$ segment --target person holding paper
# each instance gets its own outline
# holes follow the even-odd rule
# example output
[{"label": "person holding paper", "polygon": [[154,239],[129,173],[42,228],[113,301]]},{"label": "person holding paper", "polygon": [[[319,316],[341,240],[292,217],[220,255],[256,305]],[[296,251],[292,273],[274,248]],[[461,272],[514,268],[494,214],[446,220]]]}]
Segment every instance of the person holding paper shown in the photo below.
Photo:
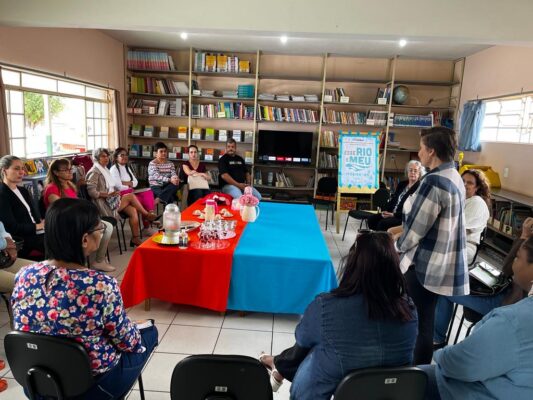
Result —
[{"label": "person holding paper", "polygon": [[205,164],[199,161],[198,148],[196,145],[191,145],[188,150],[189,156],[189,160],[185,162],[182,166],[183,173],[187,176],[188,187],[187,205],[190,205],[199,199],[209,194],[210,193],[209,186],[210,176],[207,172]]}]

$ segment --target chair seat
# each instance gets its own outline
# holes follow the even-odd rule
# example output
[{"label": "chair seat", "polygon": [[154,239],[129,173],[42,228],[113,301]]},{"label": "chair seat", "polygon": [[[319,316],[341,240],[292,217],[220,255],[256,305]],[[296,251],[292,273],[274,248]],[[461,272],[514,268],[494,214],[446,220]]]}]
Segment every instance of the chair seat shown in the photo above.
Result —
[{"label": "chair seat", "polygon": [[348,214],[349,214],[350,217],[358,219],[365,219],[377,214],[368,211],[366,210],[350,210]]}]

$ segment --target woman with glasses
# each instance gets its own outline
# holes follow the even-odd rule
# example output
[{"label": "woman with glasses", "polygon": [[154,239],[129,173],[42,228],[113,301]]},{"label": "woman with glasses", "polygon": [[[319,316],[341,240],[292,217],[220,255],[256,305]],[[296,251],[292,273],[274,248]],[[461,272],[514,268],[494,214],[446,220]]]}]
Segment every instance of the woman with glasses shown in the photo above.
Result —
[{"label": "woman with glasses", "polygon": [[[117,184],[122,195],[133,192],[143,207],[150,212],[153,212],[155,208],[154,196],[152,191],[148,188],[139,190],[134,190],[138,185],[138,181],[129,163],[129,157],[126,149],[122,147],[119,147],[114,151],[113,156],[112,165],[110,169],[111,174]],[[145,227],[149,227],[149,221],[145,220],[144,222]]]},{"label": "woman with glasses", "polygon": [[[45,183],[45,187],[43,193],[43,200],[46,210],[54,202],[61,198],[78,198],[76,187],[72,181],[73,176],[70,161],[66,159],[56,159],[51,164],[48,171]],[[91,263],[91,268],[111,273],[116,268],[106,261],[106,255],[110,239],[113,232],[113,227],[109,222],[103,221],[101,222],[106,225],[106,229],[95,255],[95,261]]]},{"label": "woman with glasses", "polygon": [[23,268],[16,276],[16,283],[11,299],[15,330],[73,339],[82,344],[89,357],[95,384],[82,398],[94,400],[116,398],[122,398],[133,384],[142,370],[157,343],[157,329],[153,325],[140,331],[134,322],[129,319],[125,312],[119,287],[116,278],[85,268],[84,259],[99,247],[102,236],[106,228],[101,222],[98,209],[89,201],[76,199],[62,198],[54,202],[47,211],[46,218],[47,231],[45,235],[46,260]]},{"label": "woman with glasses", "polygon": [[364,368],[386,366],[391,367],[411,364],[417,331],[417,316],[415,307],[407,294],[406,281],[399,267],[399,258],[390,235],[384,232],[359,234],[343,262],[339,287],[328,293],[322,293],[308,306],[295,332],[296,344],[275,357],[263,354],[259,359],[271,372],[271,382],[274,392],[278,389],[284,378],[292,381],[290,392],[292,400],[329,400],[343,377],[353,370]]},{"label": "woman with glasses", "polygon": [[108,150],[103,148],[98,148],[93,151],[94,165],[87,174],[87,191],[100,211],[101,215],[103,216],[116,218],[118,213],[122,213],[127,216],[132,234],[130,242],[131,247],[137,246],[141,244],[138,213],[151,222],[156,218],[155,214],[145,209],[138,200],[132,193],[120,196],[120,186],[113,178],[108,168],[110,154]]},{"label": "woman with glasses", "polygon": [[44,243],[43,239],[44,227],[44,223],[37,208],[35,206],[32,196],[26,188],[21,186],[25,171],[23,163],[17,156],[7,155],[0,158],[0,174],[2,181],[0,184],[0,219],[9,233],[14,236],[20,238],[24,241],[23,246],[19,253],[20,257],[35,260],[41,260],[44,256]]}]

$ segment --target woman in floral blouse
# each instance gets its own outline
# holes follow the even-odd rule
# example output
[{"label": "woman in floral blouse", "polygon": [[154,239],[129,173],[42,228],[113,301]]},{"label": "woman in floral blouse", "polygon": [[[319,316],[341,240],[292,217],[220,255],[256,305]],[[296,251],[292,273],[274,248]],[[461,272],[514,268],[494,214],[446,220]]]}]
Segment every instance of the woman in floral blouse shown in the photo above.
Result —
[{"label": "woman in floral blouse", "polygon": [[84,264],[86,256],[98,248],[105,227],[100,220],[97,207],[86,200],[63,198],[53,202],[46,215],[45,247],[47,260],[25,267],[16,275],[12,301],[15,329],[49,335],[75,339],[84,346],[89,356],[96,383],[84,396],[88,399],[104,399],[117,398],[125,394],[134,383],[157,343],[157,331],[154,325],[141,330],[126,315],[118,285],[115,279],[98,271],[87,269]]}]

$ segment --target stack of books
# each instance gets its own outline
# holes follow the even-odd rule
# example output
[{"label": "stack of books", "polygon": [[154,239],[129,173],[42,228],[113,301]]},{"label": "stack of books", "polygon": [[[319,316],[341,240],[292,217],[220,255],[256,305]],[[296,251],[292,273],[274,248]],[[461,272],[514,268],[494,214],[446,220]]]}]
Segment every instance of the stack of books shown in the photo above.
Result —
[{"label": "stack of books", "polygon": [[175,70],[174,63],[172,57],[165,52],[143,51],[139,51],[129,50],[127,56],[127,68],[130,69],[144,70],[165,71],[171,71]]},{"label": "stack of books", "polygon": [[338,157],[336,154],[332,154],[325,152],[320,152],[319,155],[319,168],[338,168]]},{"label": "stack of books", "polygon": [[250,84],[248,85],[238,85],[237,91],[239,99],[240,98],[253,98],[255,95],[255,86]]},{"label": "stack of books", "polygon": [[202,52],[196,52],[194,61],[195,63],[194,70],[198,72],[208,72],[231,73],[251,73],[250,61],[246,60],[239,60],[238,56],[229,55],[221,53],[217,54]]}]

